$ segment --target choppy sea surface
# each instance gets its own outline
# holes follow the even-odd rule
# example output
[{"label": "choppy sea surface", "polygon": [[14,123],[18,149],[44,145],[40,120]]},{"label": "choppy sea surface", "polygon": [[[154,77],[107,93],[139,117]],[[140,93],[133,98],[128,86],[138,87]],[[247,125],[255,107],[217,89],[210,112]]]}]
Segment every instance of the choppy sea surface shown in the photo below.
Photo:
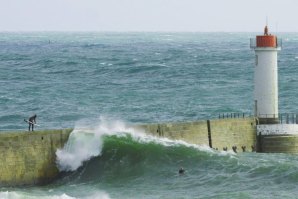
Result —
[{"label": "choppy sea surface", "polygon": [[[298,156],[286,154],[235,153],[214,151],[206,146],[191,145],[181,141],[174,141],[149,136],[130,128],[130,124],[204,120],[214,118],[223,113],[239,113],[252,114],[253,106],[253,94],[254,52],[250,48],[249,40],[258,33],[141,33],[29,32],[0,32],[0,131],[27,130],[28,125],[23,121],[33,114],[37,114],[38,129],[75,128],[64,148],[57,151],[57,164],[61,172],[61,177],[47,186],[16,187],[0,187],[0,198],[102,198],[106,199],[133,198],[297,198],[298,190]],[[297,113],[298,59],[298,33],[281,33],[276,35],[283,39],[283,47],[279,54],[279,109],[281,113]],[[177,170],[183,166],[186,171],[184,175],[179,175]],[[92,130],[82,131],[82,126]]]}]

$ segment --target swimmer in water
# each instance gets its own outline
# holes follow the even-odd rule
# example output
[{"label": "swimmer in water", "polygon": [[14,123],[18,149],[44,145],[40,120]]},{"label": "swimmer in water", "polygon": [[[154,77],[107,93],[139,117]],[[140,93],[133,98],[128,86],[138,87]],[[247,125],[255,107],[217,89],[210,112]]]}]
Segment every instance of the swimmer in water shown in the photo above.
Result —
[{"label": "swimmer in water", "polygon": [[179,174],[184,174],[185,171],[182,166],[179,170]]}]

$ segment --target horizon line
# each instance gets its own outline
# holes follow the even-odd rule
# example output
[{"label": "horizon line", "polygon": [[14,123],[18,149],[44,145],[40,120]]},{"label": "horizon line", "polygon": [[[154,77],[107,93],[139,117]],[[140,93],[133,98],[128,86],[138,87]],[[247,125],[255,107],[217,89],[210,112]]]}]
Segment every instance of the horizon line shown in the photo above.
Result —
[{"label": "horizon line", "polygon": [[[257,32],[263,33],[260,31],[179,31],[163,30],[159,30],[155,31],[151,30],[126,30],[128,31],[120,30],[0,30],[0,33],[19,33],[42,32],[55,33],[53,32],[70,33],[116,33],[259,33]],[[277,32],[274,31],[270,32],[275,34],[278,33],[298,33],[298,31],[279,31]]]}]

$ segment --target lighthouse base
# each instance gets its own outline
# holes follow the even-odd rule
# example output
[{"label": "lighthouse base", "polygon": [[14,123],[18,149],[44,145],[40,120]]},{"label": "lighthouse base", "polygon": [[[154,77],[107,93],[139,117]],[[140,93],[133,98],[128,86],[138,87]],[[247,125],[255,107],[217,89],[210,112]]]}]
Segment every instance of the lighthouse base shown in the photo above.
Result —
[{"label": "lighthouse base", "polygon": [[258,118],[258,123],[261,124],[279,124],[279,118]]},{"label": "lighthouse base", "polygon": [[297,154],[298,152],[298,125],[296,124],[277,124],[275,125],[257,125],[257,152],[270,153],[293,153]]}]

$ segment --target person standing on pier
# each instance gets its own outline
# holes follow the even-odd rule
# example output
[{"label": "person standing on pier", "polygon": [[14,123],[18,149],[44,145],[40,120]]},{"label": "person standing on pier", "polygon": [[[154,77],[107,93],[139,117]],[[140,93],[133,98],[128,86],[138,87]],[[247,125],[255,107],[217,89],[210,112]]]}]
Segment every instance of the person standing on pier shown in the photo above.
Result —
[{"label": "person standing on pier", "polygon": [[34,124],[36,124],[36,119],[37,115],[35,114],[28,119],[29,127],[29,132],[31,127],[32,131],[34,131]]}]

